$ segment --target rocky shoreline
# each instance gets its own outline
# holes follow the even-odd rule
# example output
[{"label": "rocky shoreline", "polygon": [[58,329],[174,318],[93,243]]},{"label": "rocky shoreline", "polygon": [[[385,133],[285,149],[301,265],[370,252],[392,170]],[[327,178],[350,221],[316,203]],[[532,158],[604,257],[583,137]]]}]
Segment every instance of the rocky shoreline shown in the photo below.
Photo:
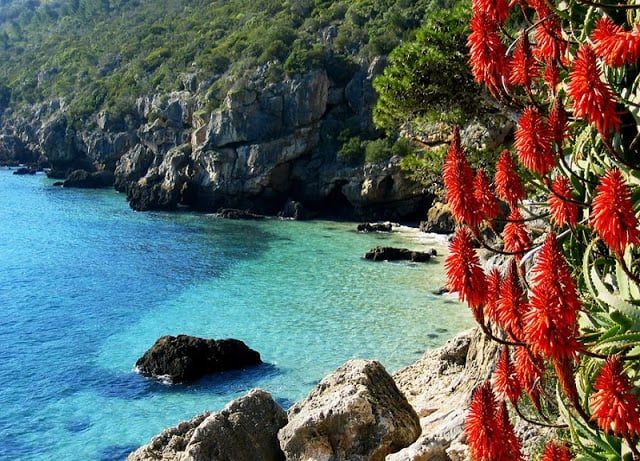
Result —
[{"label": "rocky shoreline", "polygon": [[379,56],[363,63],[344,81],[333,81],[326,70],[315,70],[274,83],[267,82],[263,69],[257,69],[241,87],[231,89],[219,107],[209,109],[204,91],[186,77],[181,91],[138,98],[134,112],[119,119],[103,111],[84,123],[72,125],[67,116],[69,109],[63,99],[52,100],[33,108],[27,113],[0,107],[0,165],[24,164],[34,168],[49,167],[51,177],[65,181],[77,177],[88,179],[97,173],[110,178],[110,186],[125,194],[132,208],[139,210],[173,210],[181,206],[210,213],[225,208],[236,208],[259,214],[278,215],[296,202],[314,214],[360,219],[419,220],[434,197],[424,187],[406,177],[400,169],[400,157],[378,164],[354,165],[338,156],[338,137],[348,119],[364,136],[376,138],[370,115],[376,99],[371,81],[384,69],[385,59]]},{"label": "rocky shoreline", "polygon": [[[267,392],[257,389],[232,402],[219,412],[203,414],[163,432],[148,443],[129,455],[128,461],[166,460],[258,460],[409,461],[465,461],[469,459],[464,433],[464,417],[474,388],[491,376],[499,354],[499,347],[488,341],[476,328],[458,334],[443,346],[425,353],[420,359],[391,376],[376,361],[352,360],[324,378],[303,401],[296,403],[286,414]],[[519,423],[515,429],[534,447],[546,437],[547,433]]]}]

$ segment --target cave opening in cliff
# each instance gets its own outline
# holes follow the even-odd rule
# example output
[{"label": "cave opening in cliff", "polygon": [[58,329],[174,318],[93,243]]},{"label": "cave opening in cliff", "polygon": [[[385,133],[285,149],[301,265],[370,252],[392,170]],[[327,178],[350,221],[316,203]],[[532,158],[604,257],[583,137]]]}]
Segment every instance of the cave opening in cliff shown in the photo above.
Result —
[{"label": "cave opening in cliff", "polygon": [[333,186],[323,201],[319,205],[319,211],[323,214],[339,218],[346,218],[353,217],[354,213],[354,208],[342,191],[343,186],[347,184],[347,181],[337,181]]}]

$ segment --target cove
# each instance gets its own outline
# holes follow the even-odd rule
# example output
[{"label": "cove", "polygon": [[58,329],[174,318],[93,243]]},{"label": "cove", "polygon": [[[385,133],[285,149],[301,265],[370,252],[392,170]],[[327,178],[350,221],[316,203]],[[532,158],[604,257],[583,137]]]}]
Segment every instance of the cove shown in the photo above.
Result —
[{"label": "cove", "polygon": [[[92,191],[55,188],[44,176],[18,177],[0,169],[0,387],[0,459],[120,459],[161,430],[205,410],[215,410],[254,387],[266,388],[285,407],[304,396],[324,375],[352,357],[379,359],[390,372],[410,363],[425,350],[438,345],[472,323],[465,307],[430,293],[445,281],[440,264],[372,263],[360,257],[374,245],[407,245],[400,235],[356,234],[353,224],[323,221],[299,222],[268,220],[261,222],[226,221],[207,215],[184,213],[137,213],[130,210],[122,196],[111,191]],[[252,370],[220,374],[188,386],[168,387],[133,373],[133,363],[160,335],[180,333],[219,338],[236,337],[260,352],[265,364]]]}]

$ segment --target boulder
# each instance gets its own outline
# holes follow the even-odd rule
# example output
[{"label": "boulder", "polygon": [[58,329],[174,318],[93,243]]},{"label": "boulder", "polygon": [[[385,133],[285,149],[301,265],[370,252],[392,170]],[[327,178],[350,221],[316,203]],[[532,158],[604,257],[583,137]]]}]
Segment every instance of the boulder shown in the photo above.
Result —
[{"label": "boulder", "polygon": [[240,220],[261,220],[266,217],[263,215],[253,213],[247,210],[243,210],[224,208],[220,209],[216,215],[221,218],[227,219]]},{"label": "boulder", "polygon": [[420,230],[424,232],[429,232],[443,234],[449,234],[455,232],[455,222],[452,216],[451,211],[448,205],[436,201],[429,209],[427,215],[427,220],[420,223]]},{"label": "boulder", "polygon": [[376,247],[365,254],[365,259],[375,261],[391,261],[406,260],[414,262],[426,262],[436,255],[435,250],[428,252],[413,251],[408,249],[389,247]]},{"label": "boulder", "polygon": [[362,223],[357,226],[357,231],[366,233],[371,232],[392,232],[392,224],[387,222],[388,223]]},{"label": "boulder", "polygon": [[221,411],[216,413],[205,413],[164,431],[145,445],[129,455],[128,461],[264,461],[276,461],[285,460],[277,440],[277,431],[287,423],[286,412],[274,401],[270,394],[260,389],[254,389],[246,395],[231,402]]},{"label": "boulder", "polygon": [[173,383],[192,381],[211,373],[257,365],[262,363],[259,353],[251,349],[243,342],[235,339],[225,339],[219,340],[199,338],[185,335],[176,336],[162,336],[136,363],[136,370],[146,376],[158,378]]},{"label": "boulder", "polygon": [[112,172],[103,171],[90,173],[84,170],[74,170],[66,177],[63,183],[63,187],[72,188],[100,188],[111,187],[114,182],[114,176]]},{"label": "boulder", "polygon": [[315,460],[320,461],[383,461],[388,454],[398,451],[414,442],[421,435],[418,416],[379,362],[353,359],[322,380],[303,401],[293,406],[288,412],[289,422],[278,434],[280,445],[289,461]]}]

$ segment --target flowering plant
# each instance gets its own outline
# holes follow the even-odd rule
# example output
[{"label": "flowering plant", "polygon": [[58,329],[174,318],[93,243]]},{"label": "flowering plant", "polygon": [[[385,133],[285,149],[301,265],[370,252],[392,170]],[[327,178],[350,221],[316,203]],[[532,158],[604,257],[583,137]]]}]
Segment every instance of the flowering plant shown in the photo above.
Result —
[{"label": "flowering plant", "polygon": [[[565,440],[548,442],[542,453],[542,461],[640,459],[640,403],[637,396],[640,370],[640,242],[637,213],[640,209],[640,81],[637,70],[640,57],[640,3],[617,4],[586,0],[474,0],[468,43],[472,75],[503,105],[519,113],[513,148],[518,160],[506,149],[498,159],[493,185],[483,170],[474,171],[467,159],[456,129],[443,166],[443,178],[452,215],[458,224],[446,262],[448,284],[470,308],[483,333],[504,346],[492,379],[473,392],[465,432],[473,461],[523,460],[520,440],[515,435],[507,406],[530,423],[565,429]],[[505,270],[484,270],[475,251],[477,244],[508,258]],[[545,222],[544,231],[535,236],[529,222]],[[501,217],[499,199],[510,207],[506,218]],[[487,243],[487,233],[493,233],[501,245]]]}]

